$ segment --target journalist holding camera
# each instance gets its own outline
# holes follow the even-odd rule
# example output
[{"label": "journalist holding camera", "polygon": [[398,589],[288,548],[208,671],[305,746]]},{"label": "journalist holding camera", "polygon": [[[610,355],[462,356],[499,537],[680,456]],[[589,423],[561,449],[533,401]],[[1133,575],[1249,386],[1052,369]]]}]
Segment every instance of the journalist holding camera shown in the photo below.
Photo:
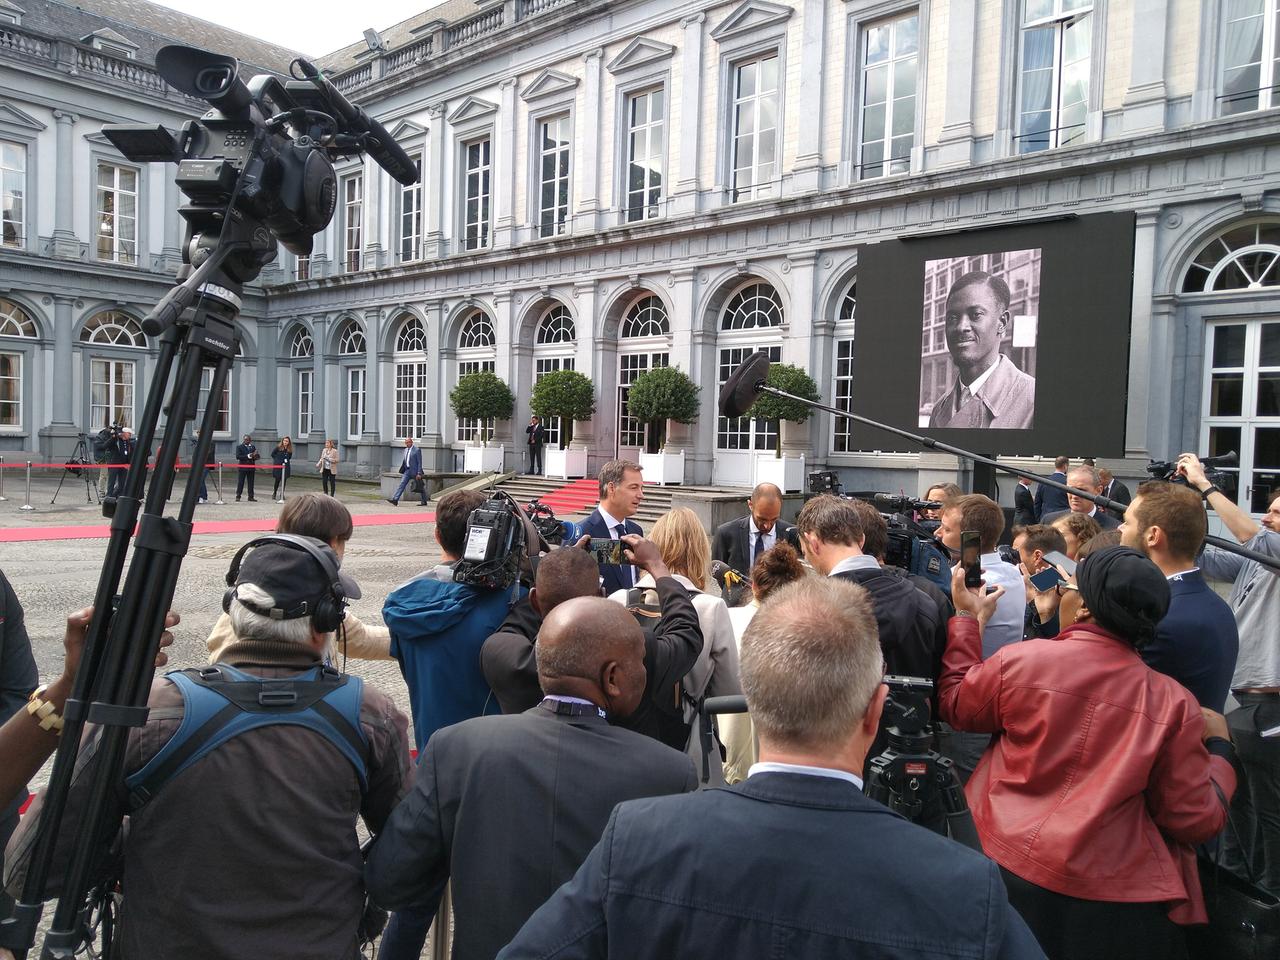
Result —
[{"label": "journalist holding camera", "polygon": [[127,471],[124,467],[130,462],[135,446],[135,442],[131,428],[114,424],[104,430],[100,435],[105,434],[103,448],[108,469],[106,496],[111,497],[118,496],[124,489]]}]

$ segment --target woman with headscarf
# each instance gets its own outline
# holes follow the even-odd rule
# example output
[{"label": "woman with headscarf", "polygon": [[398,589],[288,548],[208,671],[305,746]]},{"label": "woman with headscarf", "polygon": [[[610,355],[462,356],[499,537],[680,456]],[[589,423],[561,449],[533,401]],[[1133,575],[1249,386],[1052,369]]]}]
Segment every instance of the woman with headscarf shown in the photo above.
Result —
[{"label": "woman with headscarf", "polygon": [[985,853],[1001,867],[1011,902],[1028,923],[1050,960],[1177,958],[1186,954],[1180,925],[1206,922],[1193,845],[1215,836],[1225,824],[1227,803],[1235,790],[1234,753],[1223,716],[1200,707],[1181,684],[1145,666],[1138,653],[1167,611],[1170,593],[1166,579],[1149,559],[1128,547],[1109,547],[1089,554],[1078,564],[1076,576],[1059,584],[1062,632],[1055,638],[1011,644],[983,662],[980,631],[1001,592],[966,589],[960,566],[952,579],[957,616],[952,619],[939,689],[940,716],[956,728],[995,734],[965,790]]}]

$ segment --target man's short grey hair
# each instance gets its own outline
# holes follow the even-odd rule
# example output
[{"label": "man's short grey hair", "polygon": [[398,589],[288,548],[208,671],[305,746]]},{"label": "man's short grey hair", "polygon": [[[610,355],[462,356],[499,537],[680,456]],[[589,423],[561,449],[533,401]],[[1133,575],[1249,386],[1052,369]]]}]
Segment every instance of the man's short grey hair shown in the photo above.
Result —
[{"label": "man's short grey hair", "polygon": [[241,599],[255,606],[269,609],[276,606],[275,598],[254,583],[242,583],[237,586],[228,611],[234,633],[238,639],[268,640],[310,646],[312,638],[312,621],[310,615],[280,621],[258,613],[243,604]]},{"label": "man's short grey hair", "polygon": [[598,476],[599,494],[601,501],[606,497],[608,485],[611,483],[620,485],[624,480],[627,471],[643,472],[638,463],[628,460],[616,459],[606,462],[601,468]]},{"label": "man's short grey hair", "polygon": [[1088,477],[1089,483],[1084,486],[1091,486],[1095,488],[1102,486],[1098,470],[1091,466],[1082,464],[1072,468],[1067,474],[1068,480],[1068,485],[1078,486],[1076,488],[1083,488],[1080,484],[1071,482],[1073,477]]},{"label": "man's short grey hair", "polygon": [[752,719],[762,737],[780,745],[817,747],[839,743],[848,738],[864,717],[884,674],[884,662],[870,598],[864,588],[840,578],[807,577],[781,587],[764,603],[747,628],[741,647],[741,679]]}]

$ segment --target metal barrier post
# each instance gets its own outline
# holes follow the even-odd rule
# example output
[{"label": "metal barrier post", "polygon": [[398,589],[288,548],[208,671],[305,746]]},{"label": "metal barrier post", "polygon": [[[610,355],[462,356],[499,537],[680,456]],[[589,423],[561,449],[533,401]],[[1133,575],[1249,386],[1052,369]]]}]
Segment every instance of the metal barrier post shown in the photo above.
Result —
[{"label": "metal barrier post", "polygon": [[25,502],[20,508],[21,510],[30,511],[34,509],[30,503],[31,487],[31,477],[32,461],[27,460],[26,465],[25,496]]},{"label": "metal barrier post", "polygon": [[4,476],[5,472],[4,465],[4,457],[0,455],[0,502],[5,502],[8,500],[4,495]]},{"label": "metal barrier post", "polygon": [[285,501],[287,482],[290,471],[290,464],[287,459],[282,467],[281,478],[281,482],[279,494],[279,499],[275,502],[283,504]]},{"label": "metal barrier post", "polygon": [[226,505],[223,496],[222,473],[223,465],[222,461],[217,461],[217,467],[218,471],[217,476],[217,494],[218,498],[215,502],[216,505]]}]

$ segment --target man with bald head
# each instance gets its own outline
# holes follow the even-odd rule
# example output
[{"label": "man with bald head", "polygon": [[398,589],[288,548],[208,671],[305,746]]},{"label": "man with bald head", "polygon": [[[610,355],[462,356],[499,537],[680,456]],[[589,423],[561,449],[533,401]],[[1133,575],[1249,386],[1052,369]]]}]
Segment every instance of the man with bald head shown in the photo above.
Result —
[{"label": "man with bald head", "polygon": [[[779,519],[783,506],[783,494],[779,487],[770,483],[761,483],[756,486],[747,502],[748,515],[722,524],[714,534],[712,557],[745,576],[749,575],[756,559],[779,542],[788,542],[799,552],[800,544],[794,526]],[[721,579],[722,592],[729,605],[735,606],[751,601],[751,591],[746,583],[726,585]]]},{"label": "man with bald head", "polygon": [[613,808],[621,801],[691,791],[697,784],[693,763],[686,755],[610,722],[630,716],[641,702],[646,683],[644,634],[628,610],[601,597],[576,597],[559,601],[542,622],[536,652],[538,678],[546,697],[522,714],[479,717],[436,731],[420,760],[412,791],[392,815],[366,861],[366,885],[372,899],[382,907],[397,910],[434,905],[451,879],[455,925],[452,956],[455,960],[491,960],[536,909],[573,874],[602,833]]}]

